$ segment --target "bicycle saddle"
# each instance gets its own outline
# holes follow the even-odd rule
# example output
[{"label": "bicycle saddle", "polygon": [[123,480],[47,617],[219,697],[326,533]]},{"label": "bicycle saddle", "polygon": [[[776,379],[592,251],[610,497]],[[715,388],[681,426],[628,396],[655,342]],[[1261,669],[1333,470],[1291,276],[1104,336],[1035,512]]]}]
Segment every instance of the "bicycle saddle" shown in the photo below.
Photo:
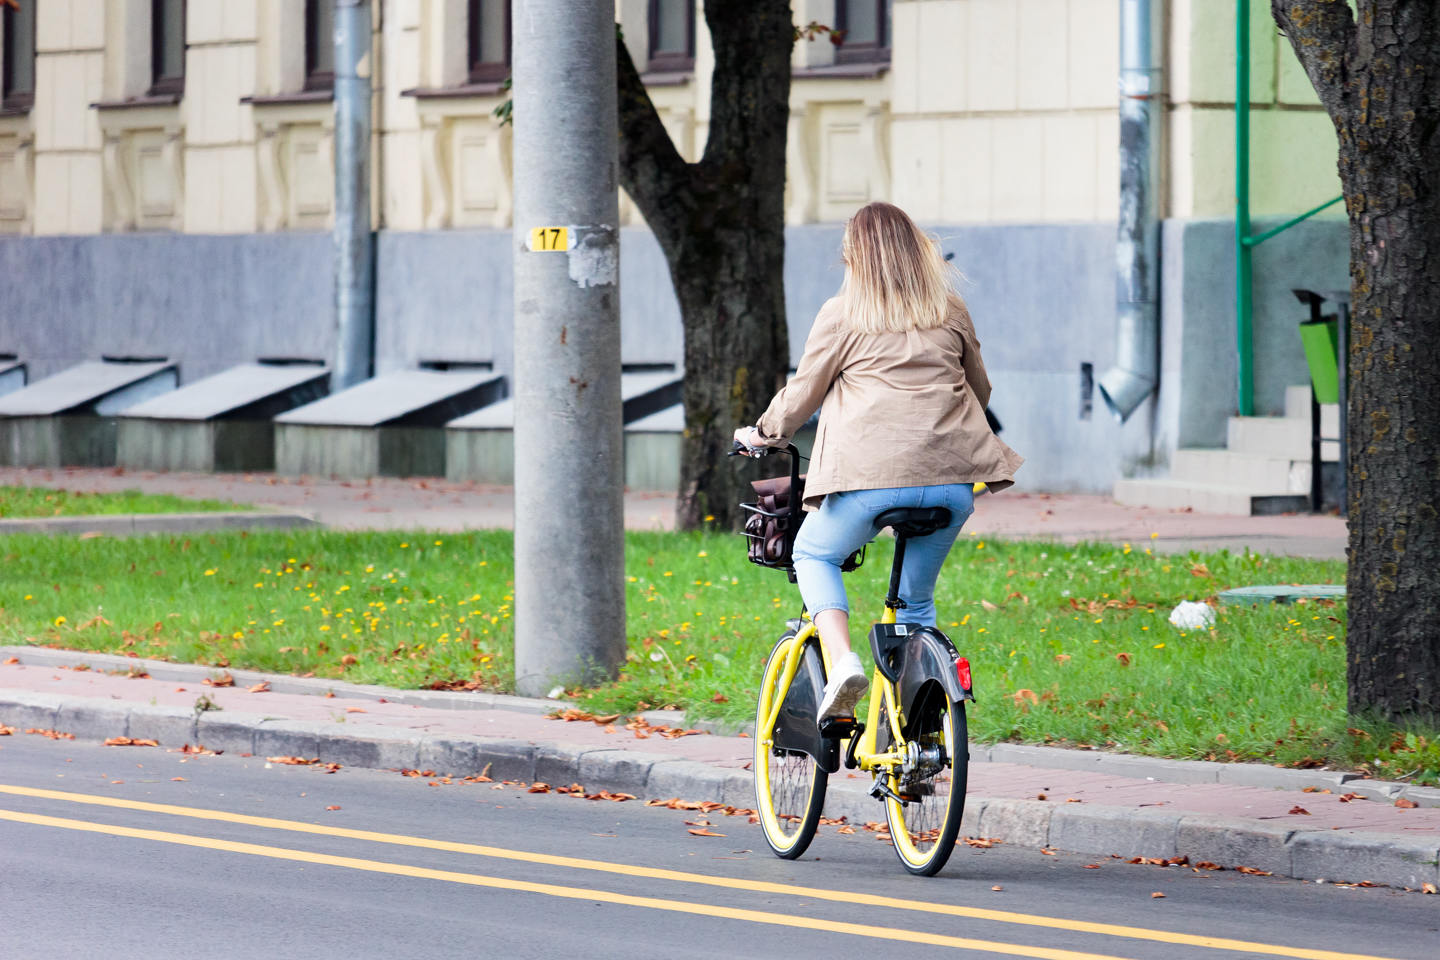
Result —
[{"label": "bicycle saddle", "polygon": [[919,537],[928,535],[943,527],[948,526],[951,521],[951,513],[948,508],[936,507],[932,508],[893,508],[885,511],[877,516],[875,522],[880,527],[889,527],[893,529],[897,537]]}]

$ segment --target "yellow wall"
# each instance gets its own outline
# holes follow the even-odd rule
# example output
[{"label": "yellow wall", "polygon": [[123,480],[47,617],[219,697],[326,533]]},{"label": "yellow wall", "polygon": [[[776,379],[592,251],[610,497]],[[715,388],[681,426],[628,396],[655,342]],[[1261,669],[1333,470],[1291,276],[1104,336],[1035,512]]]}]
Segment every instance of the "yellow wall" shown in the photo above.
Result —
[{"label": "yellow wall", "polygon": [[[24,116],[0,116],[0,233],[66,234],[158,229],[221,233],[327,228],[332,220],[332,104],[292,97],[303,84],[303,5],[296,0],[189,0],[186,93],[179,104],[133,104],[148,82],[149,0],[31,0],[37,3],[36,103]],[[891,199],[931,224],[1113,220],[1118,200],[1117,140],[1118,0],[895,0],[890,69],[860,76],[836,69],[828,40],[801,41],[794,54],[786,210],[790,223],[838,221],[869,199]],[[415,96],[414,90],[453,90],[464,83],[464,0],[375,0],[375,217],[377,225],[404,230],[510,225],[510,134],[490,114],[502,98],[492,90],[456,97]],[[1166,217],[1227,217],[1233,212],[1233,3],[1229,0],[1170,0],[1167,44]],[[1256,215],[1297,213],[1338,194],[1334,132],[1261,0],[1254,0],[1252,199]],[[703,148],[709,115],[708,80],[712,65],[702,17],[698,15],[696,72],[684,83],[652,86],[652,97],[683,155],[694,159]],[[644,61],[646,0],[615,0],[632,55]],[[834,23],[834,0],[794,0],[796,22]],[[633,205],[622,199],[623,219],[638,222]]]}]

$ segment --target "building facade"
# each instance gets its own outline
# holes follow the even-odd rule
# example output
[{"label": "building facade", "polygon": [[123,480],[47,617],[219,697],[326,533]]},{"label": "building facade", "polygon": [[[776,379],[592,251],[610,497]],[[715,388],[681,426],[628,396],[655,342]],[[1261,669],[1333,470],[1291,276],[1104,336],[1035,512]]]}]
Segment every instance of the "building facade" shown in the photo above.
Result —
[{"label": "building facade", "polygon": [[[936,232],[961,269],[997,387],[996,409],[1038,488],[1105,490],[1116,476],[1160,470],[1176,446],[1220,444],[1233,399],[1234,12],[1231,0],[1154,0],[1165,7],[1161,391],[1124,427],[1085,412],[1086,371],[1106,368],[1114,354],[1115,226],[1119,204],[1119,0],[793,0],[795,20],[845,31],[839,46],[824,32],[795,44],[786,184],[787,290],[792,345],[797,352],[816,309],[838,284],[838,236],[846,216],[869,200],[892,200]],[[333,335],[328,229],[334,214],[329,0],[24,0],[0,22],[0,348],[26,362],[33,378],[100,355],[178,358],[187,381],[260,356],[328,357]],[[509,0],[373,0],[373,213],[378,234],[377,369],[485,361],[506,369],[510,326],[511,132],[495,115],[508,96]],[[1255,215],[1285,218],[1338,194],[1334,131],[1263,3],[1252,3],[1252,192]],[[706,141],[711,58],[700,0],[615,0],[624,40],[681,155],[695,159]],[[1345,286],[1345,229],[1334,220],[1309,222],[1257,250],[1256,400],[1273,410],[1305,373],[1288,288]],[[680,327],[663,260],[633,205],[622,197],[622,302],[626,363],[678,363]]]}]

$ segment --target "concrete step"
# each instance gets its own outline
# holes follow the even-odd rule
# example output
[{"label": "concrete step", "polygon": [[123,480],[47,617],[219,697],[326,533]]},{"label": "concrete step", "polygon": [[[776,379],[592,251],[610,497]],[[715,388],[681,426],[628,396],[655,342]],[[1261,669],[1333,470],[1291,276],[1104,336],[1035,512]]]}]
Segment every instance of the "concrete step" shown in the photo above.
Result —
[{"label": "concrete step", "polygon": [[[1308,461],[1310,457],[1310,423],[1308,417],[1230,417],[1227,426],[1227,448],[1233,452],[1254,454],[1277,458]],[[1335,461],[1339,459],[1339,439],[1322,440],[1321,459]]]},{"label": "concrete step", "polygon": [[1294,512],[1306,512],[1309,508],[1308,498],[1303,494],[1280,491],[1258,493],[1251,489],[1235,485],[1207,484],[1165,479],[1122,479],[1117,481],[1114,490],[1114,499],[1121,504],[1176,510],[1190,509],[1196,512],[1241,515],[1271,515]]},{"label": "concrete step", "polygon": [[1170,479],[1200,484],[1243,487],[1250,489],[1308,493],[1312,466],[1308,459],[1301,460],[1221,449],[1182,449],[1175,452],[1171,465]]},{"label": "concrete step", "polygon": [[[1284,412],[1285,417],[1304,419],[1308,426],[1310,414],[1311,387],[1308,385],[1288,386],[1285,391]],[[1324,438],[1339,438],[1339,409],[1338,404],[1321,404],[1321,433]]]}]

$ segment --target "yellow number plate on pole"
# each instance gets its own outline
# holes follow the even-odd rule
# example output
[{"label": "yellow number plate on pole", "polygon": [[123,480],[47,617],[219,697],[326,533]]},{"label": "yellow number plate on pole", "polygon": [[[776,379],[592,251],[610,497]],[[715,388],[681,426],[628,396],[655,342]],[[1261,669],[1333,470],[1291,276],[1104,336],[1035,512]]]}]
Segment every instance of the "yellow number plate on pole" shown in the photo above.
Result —
[{"label": "yellow number plate on pole", "polygon": [[561,251],[568,249],[568,228],[563,226],[551,226],[531,228],[529,248],[532,252]]}]

